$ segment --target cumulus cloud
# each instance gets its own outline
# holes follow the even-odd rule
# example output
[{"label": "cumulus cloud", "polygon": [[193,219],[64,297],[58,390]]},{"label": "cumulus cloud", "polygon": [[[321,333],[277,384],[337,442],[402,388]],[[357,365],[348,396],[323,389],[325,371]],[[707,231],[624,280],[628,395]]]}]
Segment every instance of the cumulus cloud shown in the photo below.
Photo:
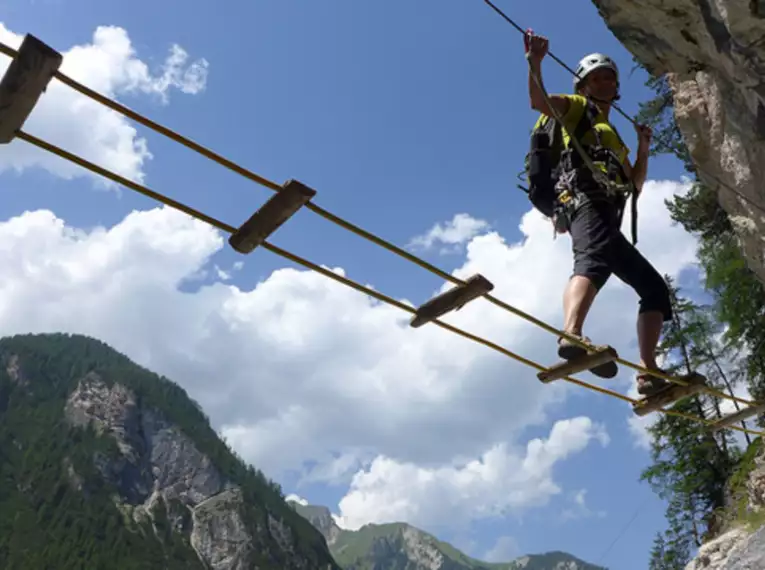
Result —
[{"label": "cumulus cloud", "polygon": [[428,250],[439,244],[446,246],[441,248],[440,253],[455,253],[459,251],[459,247],[480,233],[488,229],[489,225],[486,221],[477,219],[465,213],[458,213],[449,221],[445,223],[438,223],[425,233],[410,239],[409,247],[416,249]]},{"label": "cumulus cloud", "polygon": [[[384,518],[401,518],[423,523],[447,516],[466,521],[541,505],[563,490],[555,478],[555,465],[594,441],[606,443],[606,436],[596,422],[586,417],[557,421],[548,437],[523,445],[519,438],[527,427],[547,425],[560,418],[561,405],[571,390],[583,397],[602,398],[565,383],[540,384],[533,370],[489,349],[434,326],[410,329],[409,315],[309,271],[281,268],[258,283],[213,281],[190,293],[179,289],[191,277],[216,267],[230,273],[214,256],[226,243],[218,231],[167,208],[132,213],[112,228],[72,229],[50,211],[28,212],[0,224],[0,334],[59,331],[87,334],[104,340],[143,365],[180,383],[204,408],[213,423],[238,452],[273,477],[311,465],[305,477],[351,485],[341,504],[341,519],[354,526]],[[559,297],[572,267],[567,239],[551,240],[548,222],[532,211],[520,220],[524,241],[510,244],[494,230],[473,237],[465,246],[465,261],[455,273],[463,277],[479,271],[495,283],[495,295],[556,326],[560,323]],[[443,319],[494,341],[526,357],[544,363],[555,360],[555,337],[480,299]],[[642,206],[641,228],[647,256],[656,260],[661,271],[673,274],[694,261],[693,239],[669,223],[662,200],[685,187],[671,182],[648,182]],[[597,300],[587,332],[594,339],[607,339],[629,358],[637,306],[633,292],[611,283]],[[516,279],[519,274],[536,276],[528,280]]]},{"label": "cumulus cloud", "polygon": [[307,500],[295,494],[290,494],[285,496],[285,500],[289,502],[294,502],[298,504],[303,506],[307,506],[309,504]]},{"label": "cumulus cloud", "polygon": [[[139,136],[134,125],[122,116],[53,79],[25,124],[24,130],[134,181],[143,182],[145,162],[152,158],[146,140]],[[113,100],[131,94],[153,95],[160,103],[167,104],[172,88],[187,94],[197,94],[205,88],[209,64],[203,58],[190,63],[186,50],[174,44],[160,69],[152,73],[146,63],[138,59],[126,30],[113,26],[100,26],[95,30],[91,43],[74,46],[67,50],[61,50],[63,61],[59,71]],[[33,168],[42,168],[66,180],[79,176],[94,176],[80,167],[17,139],[4,148],[0,156],[0,172],[12,170],[18,172]],[[15,49],[20,47],[24,35],[13,32],[0,23],[0,41]],[[10,58],[0,56],[0,73],[5,73],[10,63]],[[96,177],[97,185],[111,185],[100,177]]]},{"label": "cumulus cloud", "polygon": [[339,504],[340,520],[345,528],[356,530],[368,522],[379,523],[405,520],[417,526],[432,527],[447,521],[469,521],[473,519],[498,516],[510,510],[517,513],[529,508],[546,504],[550,497],[559,493],[561,488],[553,481],[552,470],[557,463],[582,450],[594,439],[607,446],[609,437],[603,426],[595,424],[586,416],[555,422],[547,439],[534,439],[528,442],[524,453],[510,449],[506,443],[496,444],[482,454],[480,458],[458,465],[428,468],[378,455],[367,470],[358,472],[354,477],[349,491]]}]

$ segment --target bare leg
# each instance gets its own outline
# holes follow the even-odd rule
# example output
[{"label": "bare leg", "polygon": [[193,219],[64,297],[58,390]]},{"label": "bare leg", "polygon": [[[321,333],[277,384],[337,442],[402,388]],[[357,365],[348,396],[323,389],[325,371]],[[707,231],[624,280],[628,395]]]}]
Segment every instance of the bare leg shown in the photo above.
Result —
[{"label": "bare leg", "polygon": [[581,335],[586,317],[597,294],[597,289],[587,277],[575,275],[569,281],[565,290],[563,299],[564,309],[564,331],[572,334]]},{"label": "bare leg", "polygon": [[639,314],[637,322],[637,330],[640,355],[640,362],[641,366],[650,369],[658,368],[656,361],[656,350],[661,334],[663,323],[663,314],[659,311],[648,311],[643,313]]}]

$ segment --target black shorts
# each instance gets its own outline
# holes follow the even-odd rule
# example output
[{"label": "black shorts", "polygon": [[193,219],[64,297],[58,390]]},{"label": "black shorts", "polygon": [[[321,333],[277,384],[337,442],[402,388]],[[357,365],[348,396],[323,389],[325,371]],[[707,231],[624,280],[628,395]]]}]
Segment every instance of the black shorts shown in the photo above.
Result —
[{"label": "black shorts", "polygon": [[634,289],[640,298],[640,312],[653,311],[661,311],[665,321],[671,320],[672,312],[667,284],[658,272],[628,240],[621,230],[616,208],[613,203],[603,200],[585,200],[572,215],[570,229],[574,259],[574,275],[584,276],[590,279],[599,291],[612,274]]}]

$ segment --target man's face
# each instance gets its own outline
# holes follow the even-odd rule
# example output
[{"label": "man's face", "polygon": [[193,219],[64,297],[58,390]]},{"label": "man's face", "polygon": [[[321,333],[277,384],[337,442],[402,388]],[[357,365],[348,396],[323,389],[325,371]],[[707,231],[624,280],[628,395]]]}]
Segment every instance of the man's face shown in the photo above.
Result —
[{"label": "man's face", "polygon": [[589,94],[597,99],[609,102],[614,98],[617,92],[617,79],[616,75],[611,69],[605,68],[601,68],[595,70],[589,74],[586,79],[586,88]]}]

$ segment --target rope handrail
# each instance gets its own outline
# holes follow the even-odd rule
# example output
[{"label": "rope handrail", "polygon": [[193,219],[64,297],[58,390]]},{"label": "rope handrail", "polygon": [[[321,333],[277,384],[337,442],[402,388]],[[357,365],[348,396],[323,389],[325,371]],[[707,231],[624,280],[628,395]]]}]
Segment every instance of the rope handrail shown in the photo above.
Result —
[{"label": "rope handrail", "polygon": [[[204,222],[227,233],[233,233],[238,229],[184,204],[161,194],[48,142],[23,131],[18,131],[17,137],[32,145],[70,161],[88,170]],[[388,296],[335,273],[308,260],[276,246],[264,240],[261,246],[273,253],[312,270],[344,285],[412,314],[417,313],[414,308]],[[436,319],[431,322],[437,326],[487,347],[539,371],[547,370],[545,366],[515,353],[491,341],[440,320]],[[594,385],[566,375],[563,379],[579,386],[636,405],[638,400],[600,386]],[[674,410],[659,409],[660,412],[711,425],[715,421]],[[732,425],[731,429],[755,435],[765,435],[765,431],[759,431]]]}]

